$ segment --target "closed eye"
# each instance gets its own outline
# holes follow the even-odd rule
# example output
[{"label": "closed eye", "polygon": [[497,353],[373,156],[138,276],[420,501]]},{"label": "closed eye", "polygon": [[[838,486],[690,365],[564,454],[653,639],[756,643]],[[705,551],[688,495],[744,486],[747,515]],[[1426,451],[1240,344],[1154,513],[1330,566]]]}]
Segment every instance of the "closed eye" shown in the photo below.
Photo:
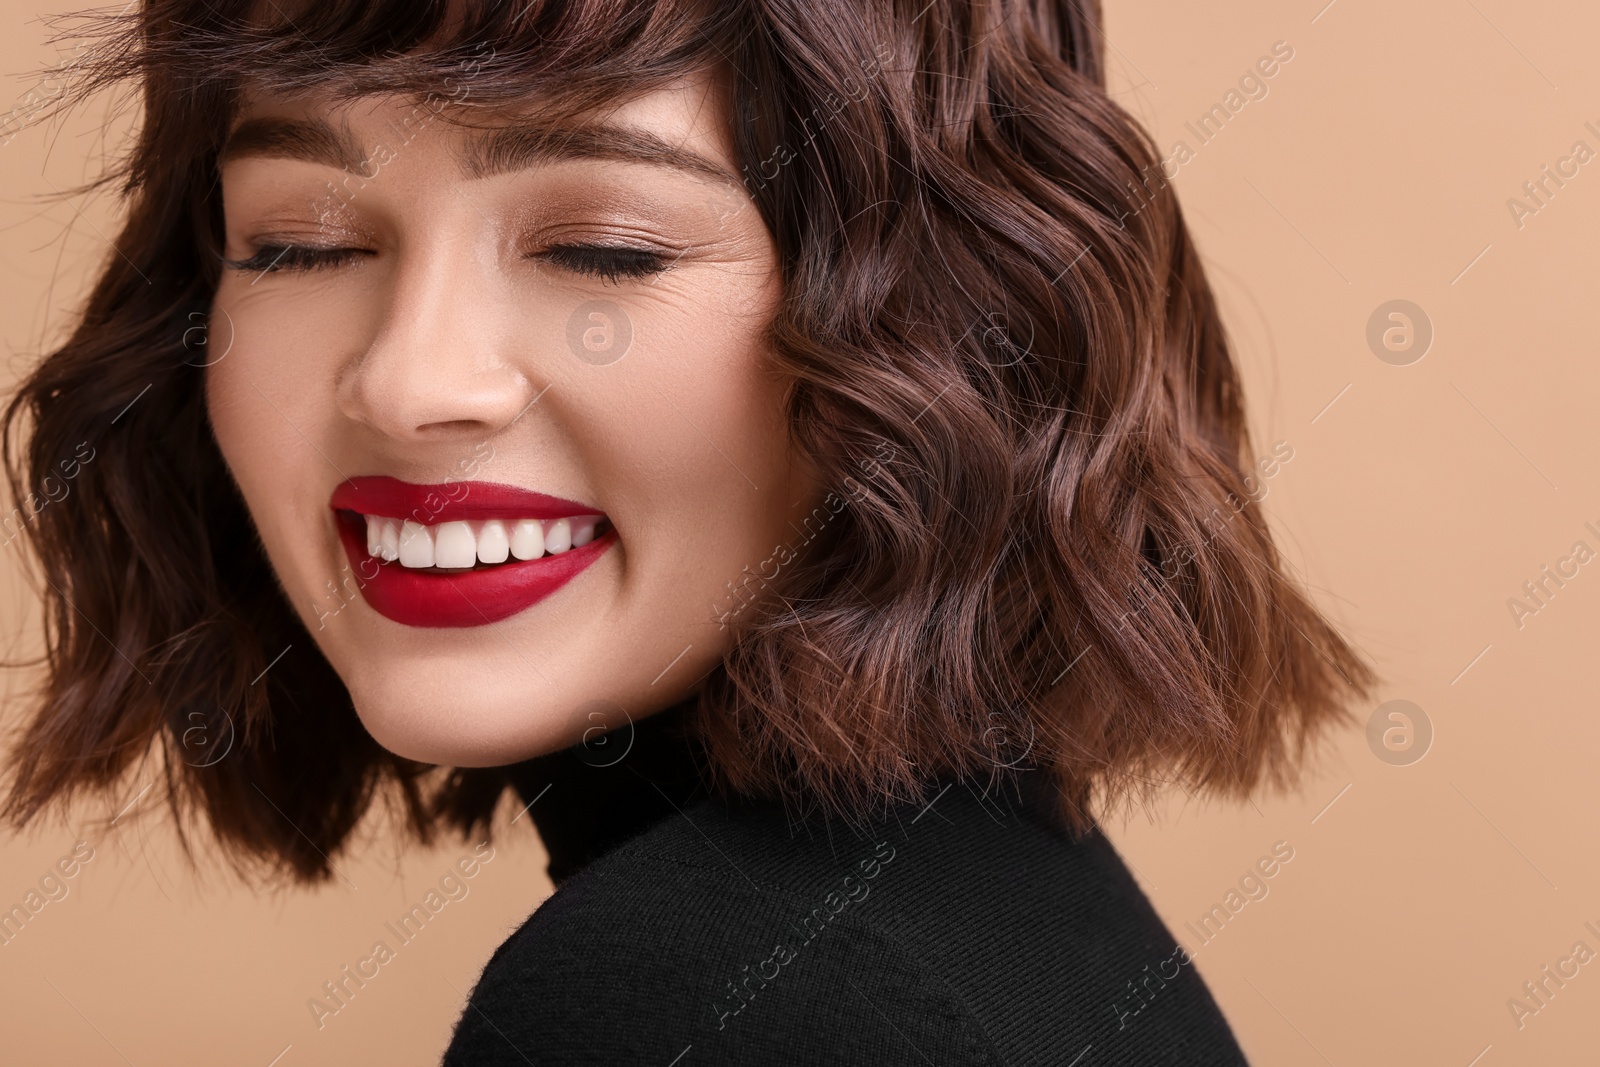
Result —
[{"label": "closed eye", "polygon": [[653,250],[622,246],[592,245],[551,245],[537,256],[563,269],[603,279],[615,285],[623,279],[637,279],[661,273],[671,265],[667,257]]},{"label": "closed eye", "polygon": [[[574,244],[550,246],[536,256],[562,269],[598,278],[617,285],[621,280],[642,278],[665,272],[675,261],[654,250],[620,246]],[[265,273],[285,270],[300,271],[335,268],[375,254],[372,250],[349,247],[325,247],[297,245],[262,245],[248,258],[224,261],[228,267],[244,272]]]},{"label": "closed eye", "polygon": [[239,271],[262,273],[284,270],[304,271],[336,267],[375,254],[367,249],[344,247],[325,247],[290,245],[261,245],[250,257],[239,260],[224,260],[226,266]]}]

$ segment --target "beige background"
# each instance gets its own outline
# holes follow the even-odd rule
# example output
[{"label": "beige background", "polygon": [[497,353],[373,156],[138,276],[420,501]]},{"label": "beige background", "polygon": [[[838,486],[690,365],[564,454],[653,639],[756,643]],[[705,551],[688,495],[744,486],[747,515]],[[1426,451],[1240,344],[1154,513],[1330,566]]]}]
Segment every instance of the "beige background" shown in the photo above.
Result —
[{"label": "beige background", "polygon": [[[1196,958],[1255,1064],[1559,1065],[1595,1062],[1600,965],[1588,965],[1519,1029],[1506,1002],[1581,940],[1600,952],[1600,878],[1594,640],[1600,633],[1600,565],[1587,565],[1519,629],[1506,602],[1581,539],[1600,551],[1600,490],[1593,414],[1600,383],[1592,316],[1600,163],[1587,165],[1519,228],[1506,202],[1581,139],[1600,152],[1600,70],[1591,57],[1600,15],[1578,5],[1489,0],[1230,0],[1225,4],[1109,0],[1108,28],[1115,91],[1169,152],[1179,138],[1197,151],[1175,178],[1234,335],[1262,452],[1281,439],[1295,448],[1265,500],[1291,561],[1386,677],[1380,699],[1414,700],[1436,730],[1431,751],[1409,767],[1381,762],[1359,728],[1338,737],[1300,794],[1237,806],[1178,799],[1109,829],[1180,938],[1278,840],[1295,856]],[[305,1001],[373,943],[385,921],[417,899],[467,847],[399,854],[376,833],[328,889],[261,898],[239,888],[210,855],[193,874],[176,853],[148,794],[95,843],[96,857],[0,956],[0,1040],[7,1062],[298,1065],[437,1062],[464,994],[490,951],[549,892],[534,836],[514,833],[458,901],[319,1032]],[[42,201],[92,172],[99,118],[31,130],[0,148],[0,304],[11,374],[60,333],[90,267],[108,254],[109,206]],[[1406,367],[1380,362],[1364,340],[1369,315],[1393,298],[1419,304],[1436,330],[1426,358]],[[81,820],[0,841],[0,903],[10,905],[72,846]],[[1206,146],[1185,130],[1281,39],[1295,55]],[[0,70],[20,73],[51,61],[36,14],[13,2],[0,14]],[[10,654],[36,647],[35,615],[11,546],[0,555],[0,617]],[[3,708],[13,722],[27,678],[12,675]],[[3,92],[20,100],[31,81],[15,77]]]}]

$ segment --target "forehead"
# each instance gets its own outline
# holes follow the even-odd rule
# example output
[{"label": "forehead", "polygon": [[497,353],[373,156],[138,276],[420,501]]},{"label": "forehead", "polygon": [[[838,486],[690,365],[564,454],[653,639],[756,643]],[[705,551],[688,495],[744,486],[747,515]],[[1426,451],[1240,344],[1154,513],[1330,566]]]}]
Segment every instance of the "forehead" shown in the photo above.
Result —
[{"label": "forehead", "polygon": [[464,179],[480,179],[558,160],[586,159],[670,167],[703,181],[738,184],[728,101],[716,78],[705,72],[594,105],[540,97],[497,101],[493,108],[476,106],[469,84],[459,84],[453,92],[421,95],[381,94],[340,101],[321,94],[279,97],[257,92],[247,95],[220,152],[220,163],[251,157],[293,159],[359,172],[388,141],[413,139],[424,128],[441,137]]}]

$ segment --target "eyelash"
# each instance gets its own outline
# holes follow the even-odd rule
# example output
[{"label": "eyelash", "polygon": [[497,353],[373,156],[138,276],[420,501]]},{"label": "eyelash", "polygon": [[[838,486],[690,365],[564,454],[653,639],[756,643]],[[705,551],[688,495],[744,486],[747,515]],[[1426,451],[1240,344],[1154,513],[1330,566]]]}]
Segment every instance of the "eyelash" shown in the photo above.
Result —
[{"label": "eyelash", "polygon": [[670,267],[668,260],[660,254],[650,250],[620,246],[592,245],[555,245],[546,249],[541,255],[557,267],[598,278],[612,284],[619,284],[622,279],[638,279],[661,273]]},{"label": "eyelash", "polygon": [[262,245],[249,257],[239,260],[225,260],[226,265],[234,270],[263,273],[284,270],[305,271],[335,267],[367,254],[366,250],[353,248],[326,248],[292,245]]},{"label": "eyelash", "polygon": [[[622,279],[639,279],[663,272],[672,266],[665,256],[650,250],[619,246],[595,245],[554,245],[538,254],[562,269],[598,278],[611,284],[619,284]],[[262,245],[247,259],[225,260],[226,266],[239,271],[263,273],[284,270],[307,271],[337,267],[373,253],[357,248],[326,248],[292,245]]]}]

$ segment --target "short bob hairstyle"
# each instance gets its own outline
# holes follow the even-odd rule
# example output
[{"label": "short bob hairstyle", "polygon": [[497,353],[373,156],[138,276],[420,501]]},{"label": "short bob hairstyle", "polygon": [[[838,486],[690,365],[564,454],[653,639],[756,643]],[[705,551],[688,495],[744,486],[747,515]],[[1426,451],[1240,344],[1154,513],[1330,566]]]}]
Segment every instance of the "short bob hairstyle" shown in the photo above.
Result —
[{"label": "short bob hairstyle", "polygon": [[[5,464],[18,507],[5,524],[30,542],[47,586],[47,671],[38,708],[20,727],[5,814],[17,826],[86,788],[111,791],[155,742],[173,815],[203,817],[236,863],[314,882],[377,797],[393,802],[414,835],[483,832],[510,779],[506,769],[441,769],[388,754],[363,729],[347,692],[283,596],[205,419],[203,329],[221,269],[218,155],[243,92],[409,93],[477,123],[534,95],[571,115],[706,69],[723,77],[746,187],[776,242],[786,295],[770,328],[777,372],[788,377],[791,440],[844,505],[731,588],[733,647],[684,712],[720,788],[848,814],[919,795],[940,775],[993,778],[1028,766],[1055,779],[1073,825],[1163,782],[1237,797],[1260,784],[1287,785],[1309,742],[1375,684],[1373,671],[1286,575],[1258,501],[1292,444],[1261,455],[1250,446],[1236,371],[1201,264],[1151,141],[1105,92],[1098,4],[1087,0],[146,0],[135,13],[77,25],[76,81],[63,102],[129,82],[141,92],[142,121],[128,153],[106,178],[126,197],[127,217],[74,332],[23,384],[5,414]],[[195,730],[233,741],[226,759],[194,759]],[[296,653],[262,676],[285,645]]]}]

